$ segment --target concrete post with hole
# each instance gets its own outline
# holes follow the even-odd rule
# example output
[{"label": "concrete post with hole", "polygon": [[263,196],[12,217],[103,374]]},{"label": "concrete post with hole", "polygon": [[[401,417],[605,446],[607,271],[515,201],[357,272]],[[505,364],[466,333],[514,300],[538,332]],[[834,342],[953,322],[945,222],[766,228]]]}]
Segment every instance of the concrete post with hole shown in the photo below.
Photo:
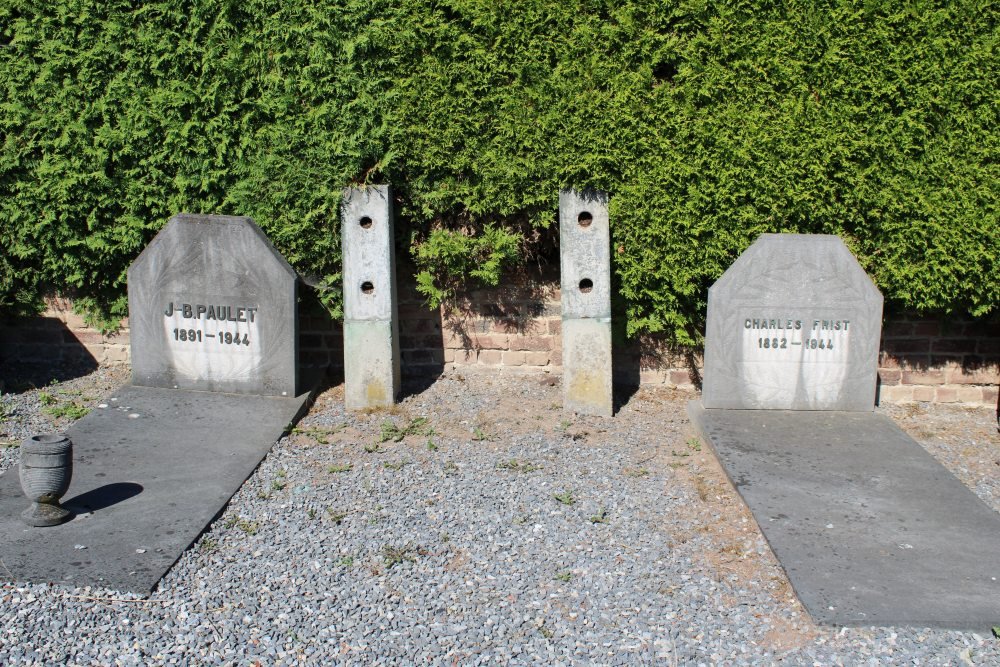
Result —
[{"label": "concrete post with hole", "polygon": [[613,416],[610,278],[610,245],[608,195],[601,191],[560,191],[559,206],[560,240],[564,410],[583,414]]},{"label": "concrete post with hole", "polygon": [[393,405],[400,391],[400,366],[391,192],[389,186],[372,186],[345,189],[341,208],[344,304],[344,352],[345,404],[348,409],[356,410]]}]

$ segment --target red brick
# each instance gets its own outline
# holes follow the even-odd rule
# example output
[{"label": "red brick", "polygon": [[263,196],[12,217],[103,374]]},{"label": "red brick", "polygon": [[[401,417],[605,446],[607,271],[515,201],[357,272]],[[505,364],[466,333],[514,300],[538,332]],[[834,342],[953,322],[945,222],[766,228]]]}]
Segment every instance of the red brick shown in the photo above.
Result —
[{"label": "red brick", "polygon": [[525,364],[529,366],[539,366],[539,367],[548,365],[550,357],[549,351],[530,351],[525,353]]},{"label": "red brick", "polygon": [[549,358],[551,365],[556,366],[562,366],[562,353],[561,349],[551,350]]},{"label": "red brick", "polygon": [[931,320],[919,321],[914,324],[914,335],[926,337],[935,337],[941,335],[941,327],[939,322]]},{"label": "red brick", "polygon": [[945,372],[940,369],[928,369],[923,371],[909,370],[903,370],[901,373],[901,383],[909,385],[935,385],[944,384],[945,380]]},{"label": "red brick", "polygon": [[477,362],[483,365],[498,365],[502,363],[502,352],[498,350],[488,350],[484,349],[479,351]]},{"label": "red brick", "polygon": [[930,351],[930,341],[925,339],[888,339],[883,341],[883,349],[887,352],[895,354],[904,353],[926,353]]},{"label": "red brick", "polygon": [[520,351],[542,351],[551,350],[553,341],[551,337],[513,335],[510,338],[510,349]]},{"label": "red brick", "polygon": [[995,386],[991,387],[982,387],[983,399],[983,403],[987,405],[998,405],[1000,408],[1000,402],[997,400],[1000,399],[1000,388]]},{"label": "red brick", "polygon": [[975,386],[962,386],[957,388],[957,400],[962,403],[981,404],[983,399],[983,392],[981,387]]},{"label": "red brick", "polygon": [[691,384],[693,381],[689,370],[671,370],[669,373],[669,382],[674,385],[681,386]]},{"label": "red brick", "polygon": [[913,324],[909,322],[896,321],[887,323],[883,328],[883,336],[890,338],[911,336],[913,332]]},{"label": "red brick", "polygon": [[561,319],[553,318],[548,320],[547,326],[547,330],[550,335],[560,335],[562,331],[562,323]]},{"label": "red brick", "polygon": [[994,354],[1000,353],[1000,338],[982,338],[977,341],[976,350],[979,353]]},{"label": "red brick", "polygon": [[510,351],[502,352],[502,364],[505,366],[521,366],[525,364],[526,358],[526,352]]},{"label": "red brick", "polygon": [[932,346],[932,351],[936,353],[938,352],[957,353],[971,353],[976,351],[976,340],[968,338],[944,338],[933,341]]},{"label": "red brick", "polygon": [[931,402],[935,400],[935,388],[926,386],[912,386],[912,392],[913,400],[921,402]]},{"label": "red brick", "polygon": [[945,387],[937,387],[933,400],[939,403],[946,403],[955,402],[958,400],[957,391],[954,387]]},{"label": "red brick", "polygon": [[902,372],[899,370],[888,370],[880,369],[878,372],[879,378],[882,385],[897,385],[901,383]]},{"label": "red brick", "polygon": [[885,352],[880,352],[878,364],[880,368],[891,369],[897,369],[901,366],[898,358]]}]

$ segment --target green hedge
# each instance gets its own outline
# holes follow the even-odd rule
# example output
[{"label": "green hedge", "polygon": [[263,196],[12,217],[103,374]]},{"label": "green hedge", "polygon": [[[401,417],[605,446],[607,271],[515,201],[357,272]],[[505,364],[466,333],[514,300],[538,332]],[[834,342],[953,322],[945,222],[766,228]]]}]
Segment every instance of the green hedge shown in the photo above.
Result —
[{"label": "green hedge", "polygon": [[998,203],[1000,76],[996,7],[987,0],[955,2],[570,0],[282,0],[122,1],[110,0],[0,0],[0,244],[0,309],[30,311],[47,291],[71,292],[88,311],[112,320],[125,314],[125,268],[169,217],[179,211],[252,215],[300,273],[316,277],[330,310],[339,311],[338,194],[346,184],[391,182],[399,196],[400,246],[418,266],[418,284],[432,302],[445,298],[467,277],[495,283],[504,265],[546,254],[562,186],[610,190],[615,279],[629,334],[659,331],[682,343],[696,342],[708,287],[761,232],[837,233],[849,244],[891,303],[905,309],[986,316],[1000,304]]}]

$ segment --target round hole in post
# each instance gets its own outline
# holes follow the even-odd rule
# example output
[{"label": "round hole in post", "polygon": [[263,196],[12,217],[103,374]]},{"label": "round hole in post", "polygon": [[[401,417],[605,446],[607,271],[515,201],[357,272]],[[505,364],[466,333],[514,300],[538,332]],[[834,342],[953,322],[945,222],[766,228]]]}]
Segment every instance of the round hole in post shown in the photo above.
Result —
[{"label": "round hole in post", "polygon": [[359,223],[362,228],[366,229],[370,229],[373,225],[373,221],[369,216],[365,216],[359,219]]},{"label": "round hole in post", "polygon": [[587,211],[582,211],[578,216],[578,223],[580,227],[587,228],[592,224],[593,220],[593,215]]},{"label": "round hole in post", "polygon": [[579,289],[581,293],[590,293],[593,288],[593,282],[590,278],[585,278],[580,281],[579,285]]},{"label": "round hole in post", "polygon": [[360,287],[363,294],[368,295],[374,293],[374,284],[370,281],[363,281]]}]

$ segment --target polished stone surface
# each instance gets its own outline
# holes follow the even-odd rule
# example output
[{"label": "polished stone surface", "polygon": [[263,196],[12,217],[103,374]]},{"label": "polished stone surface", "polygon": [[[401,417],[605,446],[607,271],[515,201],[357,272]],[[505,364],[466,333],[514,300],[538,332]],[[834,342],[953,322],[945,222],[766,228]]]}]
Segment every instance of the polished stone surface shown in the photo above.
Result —
[{"label": "polished stone surface", "polygon": [[74,450],[74,476],[61,504],[74,513],[73,519],[61,525],[43,528],[27,528],[19,517],[26,504],[15,467],[0,475],[0,578],[37,583],[54,582],[77,586],[98,585],[147,595],[177,559],[219,513],[273,445],[306,408],[308,394],[291,398],[238,395],[130,386],[117,391],[104,409],[96,409],[68,429]]},{"label": "polished stone surface", "polygon": [[874,413],[728,410],[706,409],[691,401],[689,414],[717,455],[733,485],[746,502],[805,608],[817,622],[833,625],[938,627],[986,632],[1000,619],[1000,517],[888,418]]}]

